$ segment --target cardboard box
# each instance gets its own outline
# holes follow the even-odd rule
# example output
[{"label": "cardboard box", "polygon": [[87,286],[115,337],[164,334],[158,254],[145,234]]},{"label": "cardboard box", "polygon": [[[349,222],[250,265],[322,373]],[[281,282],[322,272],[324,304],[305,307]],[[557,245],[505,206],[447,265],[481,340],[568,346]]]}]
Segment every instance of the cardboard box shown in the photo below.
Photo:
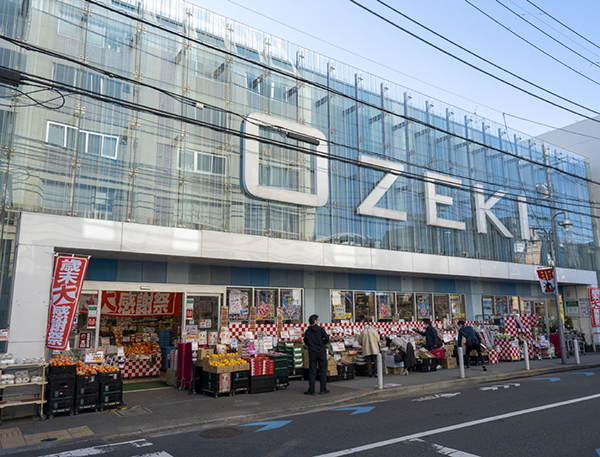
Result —
[{"label": "cardboard box", "polygon": [[172,386],[174,386],[176,381],[176,371],[178,370],[168,368],[166,371],[166,381],[167,385]]},{"label": "cardboard box", "polygon": [[447,357],[449,358],[441,359],[439,360],[439,364],[442,365],[442,368],[447,369],[452,369],[457,368],[457,359],[454,357]]},{"label": "cardboard box", "polygon": [[244,363],[242,364],[238,364],[230,366],[231,370],[231,372],[245,371],[249,371],[250,369],[250,364],[248,363]]},{"label": "cardboard box", "polygon": [[[388,367],[388,374],[393,375],[398,375],[402,373],[403,366],[401,367]],[[400,363],[403,365],[403,362]]]},{"label": "cardboard box", "polygon": [[432,358],[436,358],[435,356],[428,351],[423,349],[420,349],[416,351],[415,356],[418,358],[425,359]]}]

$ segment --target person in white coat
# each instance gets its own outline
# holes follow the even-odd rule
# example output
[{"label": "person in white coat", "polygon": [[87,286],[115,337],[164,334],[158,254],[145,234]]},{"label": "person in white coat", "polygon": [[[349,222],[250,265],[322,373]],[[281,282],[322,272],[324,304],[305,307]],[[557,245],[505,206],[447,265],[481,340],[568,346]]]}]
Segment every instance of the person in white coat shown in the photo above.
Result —
[{"label": "person in white coat", "polygon": [[373,378],[375,369],[374,369],[376,357],[380,352],[379,340],[380,340],[378,332],[373,326],[366,322],[363,314],[359,318],[359,322],[365,323],[364,328],[358,336],[357,339],[363,350],[363,354],[365,357],[367,364],[368,376]]}]

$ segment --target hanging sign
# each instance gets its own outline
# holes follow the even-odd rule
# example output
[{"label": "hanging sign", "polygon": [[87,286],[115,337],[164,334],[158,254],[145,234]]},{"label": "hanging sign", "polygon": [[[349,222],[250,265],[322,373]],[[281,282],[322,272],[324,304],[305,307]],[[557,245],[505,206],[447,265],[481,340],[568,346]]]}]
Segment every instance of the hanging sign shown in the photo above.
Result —
[{"label": "hanging sign", "polygon": [[79,335],[78,349],[87,349],[91,348],[92,332],[80,332]]},{"label": "hanging sign", "polygon": [[118,291],[107,291],[102,294],[101,310],[102,316],[121,316],[125,317],[142,316],[158,316],[179,315],[181,307],[182,293],[158,292],[140,292]]},{"label": "hanging sign", "polygon": [[90,305],[88,308],[87,327],[88,329],[92,329],[96,328],[97,322],[97,305]]},{"label": "hanging sign", "polygon": [[7,329],[0,329],[0,341],[8,341],[9,339],[9,330]]},{"label": "hanging sign", "polygon": [[556,290],[555,281],[552,267],[539,267],[536,271],[541,287],[543,294],[554,294]]},{"label": "hanging sign", "polygon": [[89,256],[83,257],[55,254],[54,275],[52,279],[46,340],[46,348],[62,351],[66,350],[68,342],[78,305],[82,287],[89,261]]},{"label": "hanging sign", "polygon": [[588,287],[589,295],[591,321],[592,327],[600,327],[600,288],[596,287]]},{"label": "hanging sign", "polygon": [[194,303],[194,299],[192,298],[188,298],[186,301],[186,319],[193,319],[193,313]]}]

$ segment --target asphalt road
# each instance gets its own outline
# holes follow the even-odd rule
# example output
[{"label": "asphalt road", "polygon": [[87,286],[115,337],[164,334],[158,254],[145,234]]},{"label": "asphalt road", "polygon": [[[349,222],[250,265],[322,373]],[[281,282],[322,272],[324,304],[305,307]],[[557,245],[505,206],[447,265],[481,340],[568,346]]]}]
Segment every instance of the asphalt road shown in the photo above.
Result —
[{"label": "asphalt road", "polygon": [[108,454],[112,457],[155,457],[224,456],[264,457],[297,456],[328,457],[347,455],[365,457],[379,456],[436,457],[442,455],[458,457],[555,456],[582,456],[598,457],[600,453],[600,369],[558,373],[542,378],[522,378],[508,382],[464,387],[459,390],[414,396],[405,396],[367,403],[312,411],[296,415],[270,418],[259,423],[230,423],[207,429],[145,437],[120,443],[87,443],[84,448],[65,445],[28,450],[28,456],[79,457]]}]

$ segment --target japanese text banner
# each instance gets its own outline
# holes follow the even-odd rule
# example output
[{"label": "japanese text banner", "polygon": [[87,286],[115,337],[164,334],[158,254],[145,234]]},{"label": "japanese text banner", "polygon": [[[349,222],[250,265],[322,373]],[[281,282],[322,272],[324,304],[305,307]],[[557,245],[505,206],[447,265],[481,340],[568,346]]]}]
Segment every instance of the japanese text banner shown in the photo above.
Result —
[{"label": "japanese text banner", "polygon": [[52,279],[46,340],[46,348],[63,351],[67,349],[69,338],[71,331],[89,261],[89,256],[82,257],[55,254],[54,275]]},{"label": "japanese text banner", "polygon": [[139,292],[117,291],[107,291],[102,294],[101,307],[101,316],[156,316],[178,315],[181,310],[182,293],[156,292]]},{"label": "japanese text banner", "polygon": [[589,290],[590,307],[591,323],[592,327],[600,327],[600,288],[596,287],[592,287],[588,288],[588,292]]},{"label": "japanese text banner", "polygon": [[539,267],[536,271],[541,287],[543,294],[553,294],[556,292],[555,287],[555,280],[552,267]]}]

